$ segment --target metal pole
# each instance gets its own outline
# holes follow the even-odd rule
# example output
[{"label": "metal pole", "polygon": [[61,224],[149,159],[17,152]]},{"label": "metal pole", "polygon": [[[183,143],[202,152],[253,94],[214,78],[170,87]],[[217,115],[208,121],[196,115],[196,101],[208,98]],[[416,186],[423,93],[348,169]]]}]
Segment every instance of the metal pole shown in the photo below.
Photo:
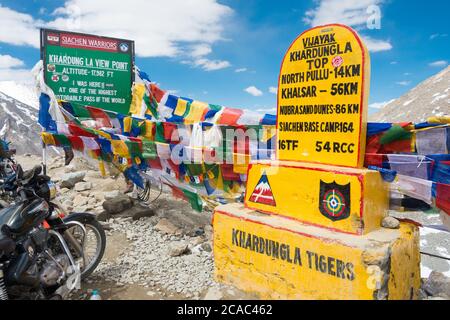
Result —
[{"label": "metal pole", "polygon": [[47,152],[45,143],[42,140],[42,160],[43,172],[45,176],[46,174],[46,170],[47,156]]}]

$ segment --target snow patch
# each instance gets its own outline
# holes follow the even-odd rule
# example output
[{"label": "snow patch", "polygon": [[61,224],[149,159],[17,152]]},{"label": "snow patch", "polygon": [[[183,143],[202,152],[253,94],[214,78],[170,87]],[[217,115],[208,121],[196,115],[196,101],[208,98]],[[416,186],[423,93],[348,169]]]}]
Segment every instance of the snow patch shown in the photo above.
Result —
[{"label": "snow patch", "polygon": [[32,107],[37,110],[39,110],[39,99],[34,87],[21,84],[17,83],[13,81],[0,81],[0,91],[6,95],[16,100]]},{"label": "snow patch", "polygon": [[413,98],[413,99],[406,101],[403,105],[403,106],[407,106],[412,103],[412,102],[416,100],[416,98]]}]

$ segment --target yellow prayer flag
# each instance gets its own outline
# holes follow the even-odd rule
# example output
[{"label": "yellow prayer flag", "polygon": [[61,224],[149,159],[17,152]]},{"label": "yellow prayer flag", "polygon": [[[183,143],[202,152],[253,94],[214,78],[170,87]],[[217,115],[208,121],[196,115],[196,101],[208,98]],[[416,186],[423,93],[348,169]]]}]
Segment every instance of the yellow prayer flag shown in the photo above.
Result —
[{"label": "yellow prayer flag", "polygon": [[429,117],[427,120],[427,122],[431,123],[435,123],[450,124],[450,116],[445,116],[446,115],[442,116],[437,116]]},{"label": "yellow prayer flag", "polygon": [[104,131],[101,131],[95,130],[95,133],[102,137],[107,139],[110,140],[112,139],[111,135],[108,133]]},{"label": "yellow prayer flag", "polygon": [[174,115],[181,116],[183,116],[186,111],[187,106],[188,102],[189,101],[184,100],[180,98],[179,97],[177,104],[177,105],[174,111]]},{"label": "yellow prayer flag", "polygon": [[144,137],[150,140],[154,140],[153,133],[153,128],[155,124],[155,123],[149,120],[145,120],[145,133]]},{"label": "yellow prayer flag", "polygon": [[233,170],[235,173],[242,174],[247,174],[248,165],[235,165],[237,164],[233,165]]},{"label": "yellow prayer flag", "polygon": [[102,177],[106,177],[106,172],[104,163],[101,159],[99,162],[99,169],[102,176]]},{"label": "yellow prayer flag", "polygon": [[113,149],[113,153],[118,156],[125,158],[129,158],[130,156],[128,149],[128,148],[125,142],[121,140],[111,140],[111,144]]},{"label": "yellow prayer flag", "polygon": [[206,103],[198,101],[193,101],[191,104],[189,112],[184,121],[186,124],[190,124],[201,121],[203,116],[209,105]]},{"label": "yellow prayer flag", "polygon": [[132,101],[131,103],[129,113],[139,115],[141,112],[141,108],[143,100],[145,93],[145,85],[142,83],[136,83],[133,87]]},{"label": "yellow prayer flag", "polygon": [[53,135],[47,132],[42,132],[41,134],[42,138],[42,142],[43,141],[45,145],[56,145]]},{"label": "yellow prayer flag", "polygon": [[124,125],[124,132],[127,133],[131,132],[132,121],[132,117],[124,117],[123,121]]},{"label": "yellow prayer flag", "polygon": [[261,139],[262,142],[265,142],[271,139],[276,133],[276,127],[271,125],[272,126],[262,126],[263,128],[263,133]]}]

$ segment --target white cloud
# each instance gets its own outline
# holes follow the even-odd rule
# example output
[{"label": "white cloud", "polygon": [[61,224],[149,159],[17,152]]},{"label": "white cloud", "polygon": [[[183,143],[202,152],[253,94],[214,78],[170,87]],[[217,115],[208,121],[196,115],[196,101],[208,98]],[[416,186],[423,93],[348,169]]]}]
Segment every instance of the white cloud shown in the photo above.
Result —
[{"label": "white cloud", "polygon": [[24,62],[21,60],[17,58],[13,57],[9,55],[1,55],[0,53],[0,69],[8,68],[12,68],[19,67],[24,65]]},{"label": "white cloud", "polygon": [[25,69],[19,69],[3,68],[5,69],[0,68],[0,81],[15,81],[15,82],[31,84],[33,83],[33,79],[31,74],[31,70]]},{"label": "white cloud", "polygon": [[246,72],[247,70],[247,68],[237,68],[239,69],[235,69],[236,74],[237,73]]},{"label": "white cloud", "polygon": [[439,61],[435,61],[431,63],[429,63],[429,66],[434,67],[444,67],[448,65],[448,61],[442,60],[437,60]]},{"label": "white cloud", "polygon": [[411,82],[412,81],[399,81],[395,83],[398,85],[404,86],[408,86]]},{"label": "white cloud", "polygon": [[399,63],[396,61],[391,61],[390,63],[391,65],[395,65]]},{"label": "white cloud", "polygon": [[207,44],[200,44],[193,47],[192,46],[191,56],[196,57],[202,57],[207,55],[211,53],[212,51],[211,46]]},{"label": "white cloud", "polygon": [[[45,22],[35,19],[30,15],[21,13],[0,5],[0,42],[18,45],[27,45],[39,48],[39,27],[46,27],[64,30],[76,31],[135,40],[136,54],[142,57],[193,57],[202,58],[211,53],[211,45],[224,39],[223,35],[226,23],[234,11],[229,7],[220,3],[216,0],[170,0],[135,0],[131,1],[113,0],[67,0],[62,7],[57,8],[52,14],[53,20]],[[206,70],[211,70],[225,66],[225,61],[203,59],[195,64],[201,66]]]},{"label": "white cloud", "polygon": [[376,39],[366,36],[361,36],[361,37],[363,41],[366,45],[368,50],[372,52],[374,52],[387,51],[392,49],[392,45],[389,41]]},{"label": "white cloud", "polygon": [[14,81],[22,83],[31,83],[32,81],[31,71],[27,69],[19,68],[25,65],[23,61],[17,58],[13,57],[9,55],[0,55],[0,81]]},{"label": "white cloud", "polygon": [[[359,30],[363,30],[367,29],[367,23],[372,13],[368,13],[368,7],[375,5],[380,5],[384,0],[318,0],[315,8],[307,11],[303,19],[304,22],[312,26],[316,26],[333,23],[339,23],[353,27]],[[392,44],[386,40],[374,39],[364,35],[360,35],[365,43],[369,51],[376,52],[390,50],[392,49]]]},{"label": "white cloud", "polygon": [[276,94],[278,93],[278,88],[276,87],[271,86],[270,88],[269,86],[269,93]]},{"label": "white cloud", "polygon": [[230,67],[231,65],[229,61],[223,60],[212,60],[205,58],[199,58],[201,59],[196,59],[193,63],[195,66],[200,67],[206,71],[214,71]]},{"label": "white cloud", "polygon": [[340,23],[355,27],[361,27],[366,25],[369,15],[367,12],[367,8],[372,5],[378,5],[383,1],[379,0],[322,0],[318,2],[318,6],[314,9],[307,11],[303,20],[310,25],[315,26],[333,23]]},{"label": "white cloud", "polygon": [[396,100],[394,99],[392,99],[392,100],[380,102],[376,102],[371,104],[369,104],[369,108],[374,109],[381,109],[383,108],[388,104]]},{"label": "white cloud", "polygon": [[267,107],[263,108],[259,108],[253,111],[259,112],[272,113],[276,113],[277,109],[276,107]]},{"label": "white cloud", "polygon": [[263,94],[263,92],[254,86],[251,86],[243,90],[253,96],[257,97],[258,96],[262,96]]},{"label": "white cloud", "polygon": [[428,39],[433,40],[439,37],[447,37],[448,35],[449,34],[444,34],[437,33],[430,35],[430,38]]},{"label": "white cloud", "polygon": [[20,13],[9,8],[5,7],[0,4],[0,42],[3,42],[15,45],[23,45],[38,48],[40,43],[40,39],[38,27],[44,23],[39,20],[35,20],[31,15]]}]

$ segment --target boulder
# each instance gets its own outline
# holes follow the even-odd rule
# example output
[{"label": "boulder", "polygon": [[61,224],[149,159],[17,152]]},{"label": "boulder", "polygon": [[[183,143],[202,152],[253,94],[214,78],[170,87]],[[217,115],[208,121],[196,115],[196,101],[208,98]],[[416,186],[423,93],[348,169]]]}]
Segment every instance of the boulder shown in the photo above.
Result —
[{"label": "boulder", "polygon": [[212,252],[212,248],[210,244],[207,242],[205,242],[201,244],[201,248],[205,251],[208,252]]},{"label": "boulder", "polygon": [[80,194],[78,194],[74,197],[72,205],[73,207],[77,207],[84,206],[88,204],[88,198],[85,197]]},{"label": "boulder", "polygon": [[93,206],[95,207],[97,203],[97,200],[96,199],[91,197],[91,198],[88,199],[88,205]]},{"label": "boulder", "polygon": [[64,172],[68,173],[75,172],[75,167],[72,165],[67,165],[66,167],[65,165]]},{"label": "boulder", "polygon": [[79,182],[75,184],[74,190],[79,192],[84,191],[91,190],[93,186],[92,182]]},{"label": "boulder", "polygon": [[165,218],[162,218],[154,227],[154,229],[158,231],[163,233],[172,235],[175,234],[181,234],[181,230],[177,227],[173,225],[170,221]]},{"label": "boulder", "polygon": [[105,200],[110,200],[120,196],[121,195],[120,191],[116,190],[112,190],[114,191],[106,192],[105,191],[104,196]]},{"label": "boulder", "polygon": [[78,212],[81,213],[86,212],[88,211],[88,207],[84,205],[82,206],[76,207],[74,208],[74,212]]},{"label": "boulder", "polygon": [[179,242],[174,242],[169,245],[169,255],[172,257],[177,257],[189,252],[188,245],[186,242],[182,241],[177,241]]},{"label": "boulder", "polygon": [[130,208],[123,211],[119,213],[115,214],[115,217],[127,218],[131,221],[134,220],[138,220],[143,217],[151,217],[155,215],[155,212],[151,208],[144,206],[140,204],[136,204]]},{"label": "boulder", "polygon": [[61,188],[59,191],[61,195],[66,193],[70,191],[70,189],[68,188]]},{"label": "boulder", "polygon": [[93,178],[98,179],[102,178],[102,176],[100,172],[98,171],[94,171],[90,170],[86,173],[86,177],[89,178]]},{"label": "boulder", "polygon": [[442,272],[432,271],[428,278],[423,285],[423,289],[428,295],[436,297],[436,296],[445,297],[450,297],[450,278],[445,276]]},{"label": "boulder", "polygon": [[74,187],[76,183],[80,182],[84,179],[85,175],[85,172],[81,171],[82,172],[76,172],[64,174],[61,178],[60,187],[63,188],[68,188],[70,189]]},{"label": "boulder", "polygon": [[223,299],[223,295],[221,291],[217,288],[213,287],[210,287],[207,292],[204,298],[204,300],[219,300]]},{"label": "boulder", "polygon": [[96,215],[97,220],[100,221],[104,222],[107,221],[111,218],[111,215],[106,212],[107,211],[103,211],[101,212]]},{"label": "boulder", "polygon": [[150,208],[149,207],[138,204],[125,212],[130,211],[130,215],[133,219],[134,220],[138,220],[143,217],[150,217],[155,215],[155,212]]},{"label": "boulder", "polygon": [[117,197],[116,198],[104,201],[102,205],[105,211],[110,214],[117,214],[122,212],[132,207],[133,205],[133,200],[129,197],[125,195],[121,195]]},{"label": "boulder", "polygon": [[398,229],[400,225],[400,221],[393,217],[385,217],[382,221],[382,227],[390,229]]},{"label": "boulder", "polygon": [[74,204],[72,201],[68,200],[64,201],[62,204],[63,208],[64,208],[68,211],[69,211],[73,210]]}]

